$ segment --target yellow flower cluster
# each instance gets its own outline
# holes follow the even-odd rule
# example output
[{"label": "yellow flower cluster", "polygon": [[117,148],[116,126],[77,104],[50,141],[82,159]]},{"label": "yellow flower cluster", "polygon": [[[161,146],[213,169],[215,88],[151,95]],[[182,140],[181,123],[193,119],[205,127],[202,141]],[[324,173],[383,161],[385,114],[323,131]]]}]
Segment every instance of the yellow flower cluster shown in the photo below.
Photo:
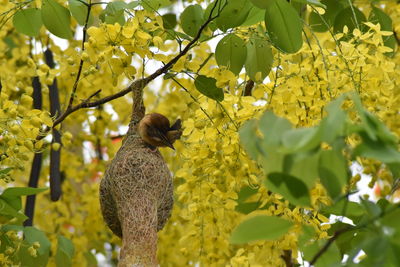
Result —
[{"label": "yellow flower cluster", "polygon": [[[152,85],[145,92],[145,104],[148,112],[161,112],[171,119],[179,117],[183,120],[184,133],[181,141],[176,144],[177,151],[162,151],[175,177],[175,204],[172,217],[166,227],[159,235],[159,258],[161,266],[187,266],[200,264],[204,266],[285,266],[281,256],[284,250],[290,250],[296,256],[298,238],[302,225],[311,225],[319,238],[327,238],[327,219],[318,213],[320,207],[331,202],[322,186],[318,185],[311,191],[313,208],[306,211],[292,206],[279,195],[270,193],[263,185],[264,173],[247,155],[239,142],[238,129],[247,119],[257,118],[266,110],[271,110],[279,116],[283,116],[299,127],[318,124],[323,115],[323,109],[327,103],[344,92],[355,90],[359,92],[364,105],[380,117],[393,132],[400,136],[399,104],[399,54],[391,58],[386,55],[389,49],[383,46],[383,40],[388,34],[375,25],[367,24],[369,31],[364,33],[354,29],[352,38],[337,39],[344,34],[335,36],[337,43],[329,33],[318,34],[318,43],[313,34],[306,32],[309,40],[298,53],[289,55],[274,50],[275,56],[273,70],[265,81],[254,86],[251,96],[242,96],[247,78],[242,72],[238,79],[228,70],[218,68],[214,58],[209,56],[213,51],[206,42],[199,44],[173,66],[172,71],[184,72],[173,79],[163,80],[159,89]],[[136,11],[124,26],[102,24],[88,29],[88,38],[81,52],[79,41],[70,41],[68,49],[63,50],[44,35],[31,46],[27,37],[6,33],[13,27],[10,21],[0,30],[0,62],[2,90],[0,96],[0,158],[2,166],[17,166],[12,175],[16,185],[27,186],[33,151],[43,151],[46,159],[43,163],[39,186],[48,186],[49,169],[47,140],[34,142],[40,130],[53,124],[49,114],[49,85],[57,78],[62,111],[66,108],[81,60],[83,60],[83,69],[74,103],[79,103],[101,89],[100,96],[112,95],[127,86],[127,79],[145,77],[151,70],[144,67],[142,62],[150,60],[160,66],[179,52],[179,47],[163,30],[161,17],[147,11]],[[63,196],[59,202],[50,202],[48,193],[37,195],[35,225],[50,235],[53,255],[56,249],[56,234],[61,234],[73,241],[75,247],[74,266],[93,266],[93,253],[106,253],[104,244],[108,243],[115,254],[120,241],[111,234],[102,221],[98,200],[98,184],[108,159],[113,157],[119,146],[111,140],[130,119],[131,99],[127,95],[95,109],[77,111],[64,121],[62,127],[62,144],[53,146],[61,150],[61,163]],[[248,186],[256,192],[245,201],[258,203],[258,214],[276,215],[290,220],[297,224],[280,240],[264,242],[260,241],[245,245],[230,245],[229,238],[233,228],[249,215],[239,212],[239,192]],[[216,79],[216,85],[224,90],[225,98],[220,104],[196,91],[193,80],[198,73]],[[393,179],[382,165],[376,162],[360,160],[366,173],[371,174],[373,183],[383,181],[389,192]],[[43,97],[43,111],[32,109],[33,96],[32,79],[36,75],[42,83]],[[58,66],[53,70],[44,63],[42,50],[35,46],[51,48]],[[396,25],[400,25],[400,8],[394,3],[387,3],[387,10]],[[13,6],[9,1],[0,1],[0,12]],[[19,46],[12,48],[4,41],[6,36]],[[8,253],[0,253],[0,261],[7,261]],[[357,175],[352,180],[352,186],[360,179]],[[354,144],[359,141],[351,139],[349,143]]]}]

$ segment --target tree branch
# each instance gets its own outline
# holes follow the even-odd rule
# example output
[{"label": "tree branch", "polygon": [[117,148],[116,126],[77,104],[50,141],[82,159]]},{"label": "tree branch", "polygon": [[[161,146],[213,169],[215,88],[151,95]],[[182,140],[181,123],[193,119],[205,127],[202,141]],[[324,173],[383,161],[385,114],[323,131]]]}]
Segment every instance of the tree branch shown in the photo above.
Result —
[{"label": "tree branch", "polygon": [[314,265],[319,258],[325,253],[334,241],[342,234],[354,228],[349,227],[345,227],[335,232],[334,234],[324,245],[314,256],[310,262],[310,266]]},{"label": "tree branch", "polygon": [[[65,111],[54,121],[52,127],[47,127],[44,131],[45,134],[52,128],[56,126],[66,119],[67,116],[76,111],[83,108],[88,108],[95,107],[102,104],[106,103],[123,96],[127,94],[137,87],[141,87],[143,88],[150,82],[155,79],[159,76],[167,72],[178,60],[186,54],[199,39],[202,33],[211,21],[218,17],[218,15],[212,16],[213,13],[219,1],[217,0],[212,8],[209,16],[205,23],[201,26],[195,37],[189,42],[183,50],[170,61],[166,64],[147,77],[138,80],[131,83],[128,87],[117,93],[97,100],[92,102],[84,101],[74,106],[72,105],[74,96],[79,78],[78,75],[74,85],[70,100],[69,105]],[[37,140],[43,139],[45,135],[41,134],[43,135],[38,136]],[[84,38],[86,34],[86,30],[84,36]]]},{"label": "tree branch", "polygon": [[[81,58],[79,66],[77,75],[73,86],[68,105],[66,109],[66,111],[71,108],[75,97],[76,92],[79,82],[80,77],[82,72],[84,60]],[[84,52],[84,44],[86,39],[88,22],[89,20],[91,8],[91,0],[90,0],[88,4],[86,5],[87,7],[87,12],[85,22],[83,29],[83,34],[81,46],[81,52]]]}]

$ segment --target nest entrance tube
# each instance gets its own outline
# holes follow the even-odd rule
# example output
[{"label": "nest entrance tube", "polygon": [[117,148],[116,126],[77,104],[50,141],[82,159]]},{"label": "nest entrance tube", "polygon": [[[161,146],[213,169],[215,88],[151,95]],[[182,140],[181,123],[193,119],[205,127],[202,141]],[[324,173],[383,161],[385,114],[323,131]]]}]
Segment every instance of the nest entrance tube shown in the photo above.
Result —
[{"label": "nest entrance tube", "polygon": [[153,151],[148,147],[137,133],[137,124],[146,112],[143,103],[143,88],[147,83],[132,83],[133,99],[133,106],[132,117],[127,135],[118,151],[108,167],[100,184],[100,201],[102,213],[106,223],[113,233],[122,238],[122,245],[118,267],[137,266],[158,266],[156,257],[157,247],[157,231],[161,230],[170,216],[173,204],[173,187],[171,174],[164,160],[158,150]]}]

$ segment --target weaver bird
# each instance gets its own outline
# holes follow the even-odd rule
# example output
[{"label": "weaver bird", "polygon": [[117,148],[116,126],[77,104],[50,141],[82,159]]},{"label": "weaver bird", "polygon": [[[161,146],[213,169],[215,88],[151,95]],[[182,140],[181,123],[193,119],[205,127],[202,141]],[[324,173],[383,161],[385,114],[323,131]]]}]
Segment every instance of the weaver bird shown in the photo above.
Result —
[{"label": "weaver bird", "polygon": [[138,128],[138,134],[142,137],[143,141],[155,149],[155,147],[169,147],[175,150],[173,144],[175,140],[179,139],[182,134],[181,127],[181,121],[179,118],[171,127],[169,120],[164,116],[158,113],[151,113],[145,115],[139,123]]}]

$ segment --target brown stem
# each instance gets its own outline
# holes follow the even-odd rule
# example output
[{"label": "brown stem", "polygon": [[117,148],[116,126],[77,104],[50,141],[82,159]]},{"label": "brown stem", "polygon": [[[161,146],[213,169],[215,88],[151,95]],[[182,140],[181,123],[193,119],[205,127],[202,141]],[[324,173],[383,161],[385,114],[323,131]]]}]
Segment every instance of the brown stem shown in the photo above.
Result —
[{"label": "brown stem", "polygon": [[310,265],[314,265],[319,258],[325,253],[333,242],[342,234],[352,229],[349,227],[345,227],[335,232],[334,234],[314,256],[312,260],[310,261]]},{"label": "brown stem", "polygon": [[251,96],[252,94],[252,90],[254,86],[254,81],[250,80],[249,79],[246,83],[244,92],[244,96]]},{"label": "brown stem", "polygon": [[[218,17],[218,15],[212,17],[212,14],[219,0],[217,0],[214,5],[211,11],[210,15],[204,24],[200,28],[198,32],[192,41],[176,56],[170,61],[162,67],[157,70],[149,76],[145,78],[140,79],[131,83],[128,87],[121,91],[117,93],[100,99],[92,102],[84,101],[74,106],[69,106],[53,123],[52,129],[53,128],[62,122],[68,116],[72,113],[80,109],[85,108],[95,107],[99,105],[103,104],[123,96],[130,92],[137,89],[141,90],[150,82],[162,74],[166,73],[179,59],[187,53],[190,49],[199,39],[203,31],[211,21]],[[43,134],[39,136],[38,135],[37,140],[41,140],[46,136]],[[51,129],[48,127],[43,131],[46,133]],[[74,101],[70,99],[70,104]],[[73,91],[74,94],[74,88]]]},{"label": "brown stem", "polygon": [[[84,60],[81,58],[79,66],[77,75],[73,86],[68,105],[66,109],[67,110],[71,108],[74,100],[77,89],[79,82],[80,77],[82,72]],[[84,44],[86,39],[88,22],[89,20],[91,8],[91,2],[90,0],[88,5],[87,3],[87,12],[85,22],[83,29],[83,35],[81,47],[81,52],[85,51],[84,50]]]}]

